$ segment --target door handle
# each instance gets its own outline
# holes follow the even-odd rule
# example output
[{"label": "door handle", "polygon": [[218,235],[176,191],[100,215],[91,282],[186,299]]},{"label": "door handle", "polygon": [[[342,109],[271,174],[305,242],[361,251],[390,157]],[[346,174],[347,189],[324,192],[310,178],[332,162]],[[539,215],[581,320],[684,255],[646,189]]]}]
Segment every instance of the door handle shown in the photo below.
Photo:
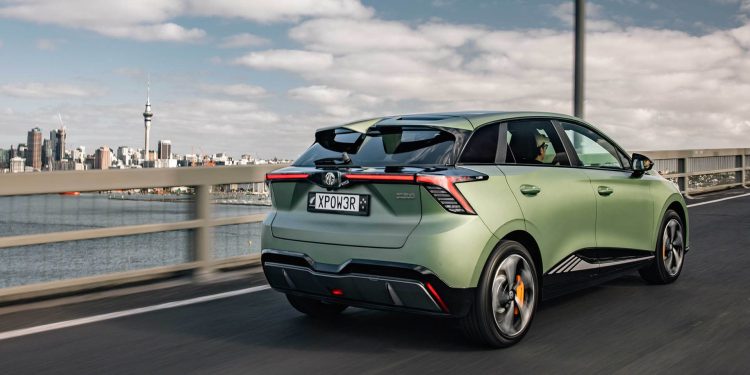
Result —
[{"label": "door handle", "polygon": [[542,190],[537,186],[524,184],[520,186],[520,189],[521,193],[527,196],[536,196]]},{"label": "door handle", "polygon": [[598,194],[602,196],[608,196],[612,194],[614,192],[612,188],[607,186],[599,186],[597,189]]}]

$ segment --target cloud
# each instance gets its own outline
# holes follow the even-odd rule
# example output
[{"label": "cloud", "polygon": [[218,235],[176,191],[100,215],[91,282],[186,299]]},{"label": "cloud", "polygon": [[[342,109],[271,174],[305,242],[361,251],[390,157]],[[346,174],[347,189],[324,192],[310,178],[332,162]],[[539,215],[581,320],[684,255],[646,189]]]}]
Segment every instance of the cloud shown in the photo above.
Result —
[{"label": "cloud", "polygon": [[[354,21],[337,19],[317,19],[304,22],[289,31],[290,37],[303,45],[298,56],[326,56],[316,68],[299,69],[306,64],[284,52],[281,61],[270,62],[275,50],[255,52],[256,62],[246,65],[256,68],[281,69],[298,73],[308,84],[289,91],[289,97],[312,104],[311,115],[301,119],[324,115],[331,121],[344,122],[364,113],[377,114],[484,109],[505,110],[533,110],[571,113],[573,39],[569,30],[534,29],[518,30],[493,30],[471,25],[427,22],[419,24],[371,19]],[[587,35],[587,117],[630,149],[672,149],[676,148],[744,146],[738,137],[750,130],[750,73],[750,25],[698,35],[671,30],[632,27],[603,23]],[[357,98],[378,98],[375,105]],[[592,9],[591,17],[599,17],[601,10]]]},{"label": "cloud", "polygon": [[220,48],[234,48],[251,47],[265,45],[271,42],[269,40],[252,34],[246,33],[242,33],[240,34],[232,35],[224,38],[219,45]]},{"label": "cloud", "polygon": [[[56,0],[2,0],[0,4],[0,17],[17,19],[39,23],[90,30],[109,37],[133,39],[141,41],[192,42],[203,40],[207,33],[199,28],[187,28],[174,22],[179,17],[206,17],[239,18],[260,22],[294,21],[304,17],[332,17],[365,18],[373,16],[373,9],[364,6],[357,0],[265,0],[243,1],[217,0],[212,1],[194,0],[131,0],[127,1],[113,0],[71,0],[63,2]],[[241,39],[236,43],[244,43]],[[244,42],[249,42],[246,36]]]},{"label": "cloud", "polygon": [[262,70],[269,70],[273,69],[284,70],[292,72],[306,72],[321,71],[330,67],[333,63],[333,55],[325,53],[299,50],[266,50],[268,51],[253,52],[239,58],[234,61],[235,64]]},{"label": "cloud", "polygon": [[7,96],[20,98],[39,99],[78,97],[85,97],[98,96],[103,95],[103,89],[78,86],[69,84],[47,83],[42,83],[32,82],[30,83],[25,83],[7,84],[0,86],[0,94]]},{"label": "cloud", "polygon": [[208,93],[229,96],[248,98],[257,98],[264,97],[268,95],[267,91],[263,87],[245,84],[233,84],[231,85],[203,85],[199,87],[204,91]]},{"label": "cloud", "polygon": [[194,42],[202,40],[207,35],[204,30],[195,28],[187,29],[179,25],[172,23],[162,23],[164,24],[144,25],[106,26],[99,27],[94,29],[102,35],[120,38],[132,39],[140,41],[188,42]]},{"label": "cloud", "polygon": [[[357,116],[363,117],[370,116],[370,110],[384,101],[382,99],[369,95],[357,94],[349,90],[345,90],[321,85],[301,87],[289,90],[289,96],[295,99],[311,103],[320,108],[328,115],[337,118]],[[368,107],[368,111],[361,110]]]},{"label": "cloud", "polygon": [[215,0],[210,1],[198,0],[188,0],[189,14],[201,16],[214,16],[230,18],[241,18],[254,21],[266,22],[295,21],[303,17],[332,17],[365,18],[372,16],[374,12],[371,8],[365,7],[357,0],[257,0],[249,1]]},{"label": "cloud", "polygon": [[63,2],[52,0],[30,0],[26,1],[6,0],[0,8],[0,17],[11,18],[40,23],[91,30],[106,36],[144,41],[169,41],[188,42],[202,39],[206,32],[197,28],[187,29],[168,20],[184,14],[185,4],[180,0],[134,0],[125,2],[114,0],[89,1],[85,0],[74,0]]}]

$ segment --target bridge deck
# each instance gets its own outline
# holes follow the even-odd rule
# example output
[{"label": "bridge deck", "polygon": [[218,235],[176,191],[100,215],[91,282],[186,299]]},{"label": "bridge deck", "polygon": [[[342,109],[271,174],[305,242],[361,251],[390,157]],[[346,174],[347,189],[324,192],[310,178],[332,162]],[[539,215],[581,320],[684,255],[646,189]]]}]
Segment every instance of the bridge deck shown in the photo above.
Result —
[{"label": "bridge deck", "polygon": [[[669,286],[647,286],[635,274],[542,304],[531,331],[521,344],[505,350],[490,351],[466,343],[451,320],[351,309],[336,321],[320,322],[307,319],[290,308],[282,295],[268,290],[19,337],[0,340],[0,361],[4,373],[307,373],[534,373],[538,372],[633,373],[643,372],[742,373],[750,372],[750,250],[750,196],[692,207],[691,211],[692,247],[679,282]],[[127,296],[26,311],[0,313],[0,332],[239,289],[263,283],[262,275],[255,275],[248,280],[227,282],[206,286],[184,286]],[[715,195],[701,198],[700,202],[724,197]]]}]

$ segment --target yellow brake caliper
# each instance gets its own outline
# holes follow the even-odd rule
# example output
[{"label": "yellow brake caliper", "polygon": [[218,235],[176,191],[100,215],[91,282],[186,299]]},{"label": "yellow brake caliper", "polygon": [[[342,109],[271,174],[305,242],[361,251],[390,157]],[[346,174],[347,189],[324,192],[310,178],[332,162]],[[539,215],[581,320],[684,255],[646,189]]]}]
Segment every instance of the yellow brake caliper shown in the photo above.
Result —
[{"label": "yellow brake caliper", "polygon": [[[515,295],[517,296],[518,300],[518,305],[522,306],[523,308],[524,298],[524,284],[519,274],[516,277],[516,282]],[[514,307],[514,315],[518,315],[519,313],[518,307]]]}]

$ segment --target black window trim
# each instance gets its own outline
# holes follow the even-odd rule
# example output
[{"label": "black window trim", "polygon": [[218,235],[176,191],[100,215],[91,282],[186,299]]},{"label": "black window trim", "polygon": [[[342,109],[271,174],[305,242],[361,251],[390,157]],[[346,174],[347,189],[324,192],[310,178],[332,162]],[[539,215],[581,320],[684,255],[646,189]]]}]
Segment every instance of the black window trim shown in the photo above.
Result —
[{"label": "black window trim", "polygon": [[[562,119],[556,118],[552,120],[558,133],[558,135],[562,140],[569,158],[571,161],[571,166],[579,168],[613,171],[621,171],[628,172],[632,171],[632,160],[628,155],[618,144],[608,137],[587,124],[577,121],[569,119]],[[627,168],[623,166],[619,168],[611,168],[588,166],[584,166],[580,160],[570,140],[565,133],[562,124],[564,122],[574,124],[583,127],[596,134],[613,146],[618,153],[627,160],[631,167]],[[576,165],[572,165],[572,160],[575,160]],[[623,161],[617,160],[621,163]]]},{"label": "black window trim", "polygon": [[[455,164],[456,166],[483,165],[497,165],[543,167],[554,167],[573,168],[578,167],[572,164],[571,154],[566,143],[567,137],[561,137],[556,118],[541,116],[542,117],[533,116],[529,117],[517,117],[493,121],[482,124],[474,128],[471,135],[464,144],[459,155],[458,160]],[[515,121],[547,121],[551,124],[562,144],[570,165],[531,164],[517,163],[508,163],[506,159],[508,151],[512,154],[512,150],[509,151],[507,137],[508,127],[509,123]],[[482,127],[496,125],[500,126],[498,134],[498,147],[496,151],[495,163],[464,163],[460,161],[467,146],[476,132]],[[504,145],[504,153],[500,152],[500,145]]]},{"label": "black window trim", "polygon": [[[613,172],[632,172],[632,159],[627,152],[609,137],[586,123],[572,119],[555,117],[520,117],[498,120],[485,123],[478,126],[473,130],[471,134],[462,147],[456,162],[455,166],[484,165],[513,166],[547,167],[568,168],[601,170]],[[570,163],[569,165],[530,164],[506,163],[507,150],[506,155],[502,155],[496,150],[495,163],[464,163],[460,161],[466,147],[476,131],[484,126],[498,125],[504,128],[506,132],[498,131],[498,145],[504,144],[507,149],[507,129],[509,122],[520,120],[543,120],[550,121],[558,136],[562,143]],[[630,164],[631,168],[603,168],[599,167],[583,166],[569,139],[562,128],[562,122],[567,122],[578,125],[590,130],[604,139],[612,145]]]}]

